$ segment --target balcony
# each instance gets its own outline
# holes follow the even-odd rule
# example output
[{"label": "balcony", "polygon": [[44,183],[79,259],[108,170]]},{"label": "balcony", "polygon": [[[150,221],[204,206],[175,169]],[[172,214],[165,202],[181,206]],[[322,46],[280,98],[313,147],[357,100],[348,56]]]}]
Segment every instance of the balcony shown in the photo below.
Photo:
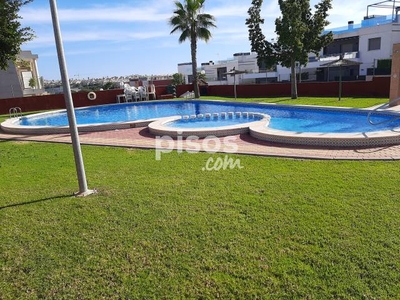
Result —
[{"label": "balcony", "polygon": [[343,58],[346,59],[355,59],[359,58],[359,52],[357,51],[355,52],[336,53],[333,54],[325,55],[320,56],[319,61],[322,62],[327,62],[336,60],[340,59],[340,56],[343,55]]},{"label": "balcony", "polygon": [[335,28],[325,30],[323,33],[324,34],[331,32],[334,34],[342,34],[355,32],[363,28],[366,28],[380,25],[393,23],[393,18],[392,14],[387,16],[378,16],[362,20],[361,24],[350,24],[346,26]]}]

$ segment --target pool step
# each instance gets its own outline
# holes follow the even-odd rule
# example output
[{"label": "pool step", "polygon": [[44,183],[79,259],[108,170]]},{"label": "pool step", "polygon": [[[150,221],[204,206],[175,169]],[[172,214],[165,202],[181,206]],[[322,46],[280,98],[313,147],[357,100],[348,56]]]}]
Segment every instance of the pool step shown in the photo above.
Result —
[{"label": "pool step", "polygon": [[249,112],[222,112],[218,113],[208,113],[200,114],[194,115],[196,114],[188,115],[182,115],[181,118],[182,119],[186,121],[206,120],[217,119],[225,119],[230,118],[228,119],[239,118],[245,119],[250,118],[254,118],[254,116],[258,114],[257,113]]}]

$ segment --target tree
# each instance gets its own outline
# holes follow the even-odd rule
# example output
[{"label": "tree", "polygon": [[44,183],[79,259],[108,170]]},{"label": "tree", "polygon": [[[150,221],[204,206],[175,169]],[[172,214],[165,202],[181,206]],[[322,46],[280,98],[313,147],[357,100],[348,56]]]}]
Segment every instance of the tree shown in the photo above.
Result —
[{"label": "tree", "polygon": [[20,45],[33,39],[34,35],[32,29],[29,27],[21,27],[19,20],[21,18],[18,14],[20,7],[34,0],[27,0],[23,1],[19,0],[0,0],[0,69],[7,70],[9,60],[15,61],[20,51]]},{"label": "tree", "polygon": [[203,13],[204,5],[205,0],[183,0],[183,2],[175,1],[175,10],[172,17],[169,19],[169,23],[173,28],[170,34],[180,31],[179,44],[186,40],[190,40],[191,52],[193,82],[195,95],[196,99],[200,97],[199,89],[197,79],[197,40],[199,39],[208,42],[212,35],[208,28],[215,27],[215,19],[212,15]]},{"label": "tree", "polygon": [[173,79],[172,77],[172,85],[180,85],[185,84],[185,80],[183,74],[179,73],[176,73],[172,75]]},{"label": "tree", "polygon": [[35,88],[36,86],[36,81],[34,77],[31,77],[29,81],[29,85],[31,88]]},{"label": "tree", "polygon": [[106,82],[103,86],[102,88],[105,90],[115,89],[116,87],[116,83],[112,82]]},{"label": "tree", "polygon": [[260,15],[263,0],[253,0],[252,5],[248,11],[249,17],[246,21],[249,31],[249,39],[251,43],[251,49],[258,54],[258,64],[264,63],[267,68],[272,66],[278,63],[285,67],[291,67],[291,95],[292,99],[297,99],[296,62],[305,66],[308,62],[308,54],[311,52],[318,55],[320,50],[332,41],[332,32],[322,34],[323,30],[330,23],[326,20],[328,10],[332,8],[331,0],[323,0],[319,3],[315,5],[315,10],[314,14],[312,13],[309,0],[278,0],[282,15],[275,20],[275,31],[277,35],[277,41],[274,43],[267,41],[261,30],[261,26],[264,22]]},{"label": "tree", "polygon": [[200,71],[202,72],[197,72],[198,79],[201,80],[206,81],[207,77],[206,79],[205,71]]}]

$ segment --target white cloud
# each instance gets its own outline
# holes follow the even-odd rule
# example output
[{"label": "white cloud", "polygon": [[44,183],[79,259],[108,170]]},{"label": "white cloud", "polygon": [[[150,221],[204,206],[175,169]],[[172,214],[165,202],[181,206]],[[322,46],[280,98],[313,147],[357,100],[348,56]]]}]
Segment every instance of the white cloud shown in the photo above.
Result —
[{"label": "white cloud", "polygon": [[[172,15],[169,13],[158,12],[155,8],[145,6],[144,8],[126,7],[101,8],[83,9],[62,9],[58,10],[60,22],[75,22],[82,21],[86,23],[95,21],[108,22],[130,22],[128,23],[137,22],[165,22]],[[51,21],[51,14],[49,9],[26,8],[21,10],[20,14],[25,24],[50,23]]]},{"label": "white cloud", "polygon": [[[101,41],[120,42],[124,42],[148,40],[163,37],[165,37],[165,33],[157,32],[133,32],[128,30],[124,31],[103,31],[81,31],[77,32],[73,31],[67,31],[62,33],[63,42],[70,42],[68,43],[77,42],[88,42]],[[54,45],[54,35],[50,32],[38,35],[33,41],[26,44],[34,48],[42,46]]]},{"label": "white cloud", "polygon": [[242,6],[236,6],[228,5],[224,7],[213,8],[206,11],[204,12],[210,14],[217,18],[217,19],[223,17],[246,17],[248,16],[247,11],[247,9]]},{"label": "white cloud", "polygon": [[[74,22],[79,21],[88,22],[92,21],[113,22],[123,23],[124,22],[165,22],[171,17],[173,10],[173,0],[163,1],[158,0],[154,4],[148,3],[144,6],[126,6],[128,5],[98,6],[89,8],[63,9],[58,9],[60,22]],[[250,6],[250,2],[245,5],[241,4],[224,3],[223,5],[206,8],[205,12],[211,14],[217,18],[236,17],[247,17],[247,11]],[[27,6],[22,8],[21,13],[24,23],[30,24],[47,23],[51,23],[51,14],[49,8]]]},{"label": "white cloud", "polygon": [[[157,0],[157,5],[149,4],[145,6],[119,6],[107,7],[101,4],[95,7],[82,9],[59,9],[59,14],[62,27],[64,42],[100,41],[119,42],[130,40],[142,40],[157,39],[169,36],[170,29],[166,21],[171,15],[173,8],[173,0]],[[248,32],[244,21],[248,17],[247,12],[252,3],[248,0],[233,0],[228,4],[224,1],[207,2],[206,12],[214,15],[217,19],[217,28],[212,29],[213,39],[219,42],[223,41],[231,43],[248,40]],[[31,8],[27,5],[21,12],[24,23],[29,24],[37,33],[37,38],[28,44],[33,47],[46,46],[54,44],[54,39],[51,27],[45,24],[51,23],[50,8]],[[329,19],[331,23],[330,28],[348,25],[346,21],[355,19],[355,24],[359,21],[356,17],[361,20],[365,10],[363,1],[355,1],[351,2],[340,0],[333,3],[334,7],[330,12]],[[264,1],[261,14],[265,21],[263,28],[264,34],[268,37],[274,36],[274,21],[280,14],[279,7],[276,1]],[[133,24],[126,26],[117,26],[121,21]],[[141,26],[142,22],[148,22],[145,26]],[[317,1],[312,1],[313,6]]]}]

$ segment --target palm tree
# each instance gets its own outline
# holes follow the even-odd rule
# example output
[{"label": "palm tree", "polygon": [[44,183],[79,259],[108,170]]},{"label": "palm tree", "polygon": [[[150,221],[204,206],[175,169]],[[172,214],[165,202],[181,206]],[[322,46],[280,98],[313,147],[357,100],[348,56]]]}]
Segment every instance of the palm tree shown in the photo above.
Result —
[{"label": "palm tree", "polygon": [[204,4],[205,0],[183,0],[182,3],[178,1],[175,1],[175,10],[173,15],[169,20],[169,24],[173,27],[171,34],[177,31],[181,31],[181,34],[179,38],[179,44],[189,39],[191,46],[192,72],[195,96],[196,98],[200,97],[197,79],[197,40],[200,39],[207,42],[212,36],[209,28],[217,26],[214,24],[215,19],[212,15],[203,13]]}]

